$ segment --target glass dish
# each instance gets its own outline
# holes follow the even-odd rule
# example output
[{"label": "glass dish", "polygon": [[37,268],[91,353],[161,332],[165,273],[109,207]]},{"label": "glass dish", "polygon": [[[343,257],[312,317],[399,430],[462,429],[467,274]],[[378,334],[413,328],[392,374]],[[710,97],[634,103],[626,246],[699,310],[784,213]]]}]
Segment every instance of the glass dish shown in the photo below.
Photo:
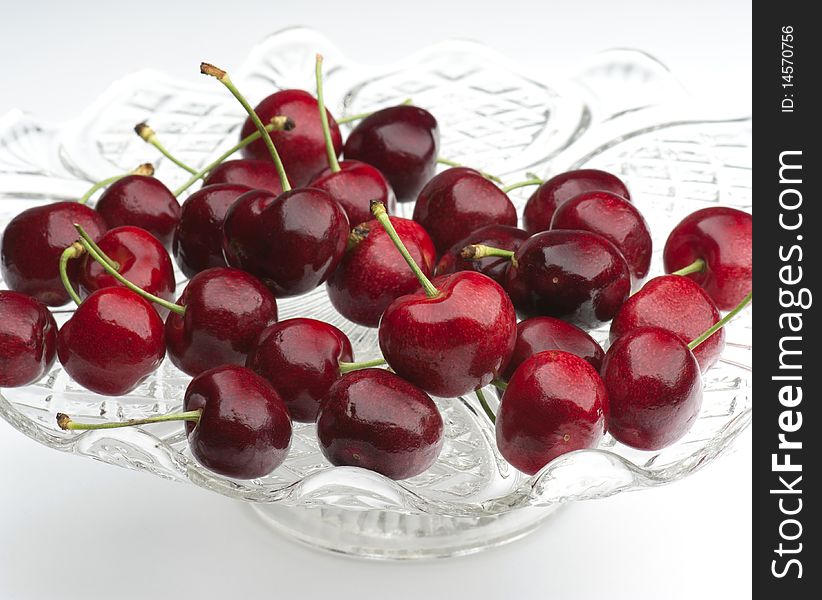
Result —
[{"label": "glass dish", "polygon": [[[508,466],[495,450],[493,429],[473,398],[436,399],[445,419],[447,439],[439,461],[426,473],[399,483],[357,468],[331,467],[318,450],[312,425],[297,424],[289,459],[269,477],[250,481],[230,480],[207,472],[191,458],[180,424],[77,433],[60,432],[54,420],[58,411],[84,420],[141,418],[179,409],[188,378],[166,361],[159,371],[128,397],[100,397],[75,385],[58,365],[37,385],[0,392],[0,414],[16,428],[46,446],[177,481],[188,482],[227,496],[251,502],[266,523],[305,542],[342,553],[379,558],[422,558],[463,554],[511,541],[529,532],[566,502],[599,498],[674,482],[700,469],[722,454],[751,422],[751,310],[727,327],[728,344],[720,364],[705,374],[705,398],[700,418],[686,438],[660,452],[638,452],[605,437],[599,448],[563,455],[531,478]],[[314,53],[325,54],[327,104],[338,117],[402,102],[407,97],[432,111],[441,124],[443,156],[499,175],[507,182],[522,180],[528,171],[544,176],[583,166],[606,169],[625,179],[652,229],[656,249],[652,276],[661,273],[660,250],[671,227],[690,211],[717,203],[751,210],[751,119],[709,115],[695,109],[677,80],[655,58],[635,50],[614,50],[594,56],[566,73],[533,75],[480,44],[463,41],[442,42],[393,65],[356,65],[320,34],[300,27],[279,32],[256,46],[242,67],[233,70],[232,78],[253,102],[282,87],[313,89]],[[160,178],[173,188],[187,175],[158,155],[132,132],[133,125],[146,119],[170,149],[189,165],[202,165],[235,142],[244,116],[240,107],[218,83],[198,76],[179,81],[154,71],[141,71],[119,80],[73,122],[54,125],[15,111],[0,119],[0,227],[23,209],[42,203],[79,197],[92,182],[152,160]],[[280,303],[281,318],[308,316],[331,322],[350,335],[358,360],[377,357],[376,331],[356,326],[336,314],[322,289]],[[519,210],[531,189],[511,192]],[[591,333],[601,342],[607,342],[607,326]],[[69,316],[71,307],[56,310],[60,324]],[[410,217],[413,204],[404,204],[399,212]]]}]

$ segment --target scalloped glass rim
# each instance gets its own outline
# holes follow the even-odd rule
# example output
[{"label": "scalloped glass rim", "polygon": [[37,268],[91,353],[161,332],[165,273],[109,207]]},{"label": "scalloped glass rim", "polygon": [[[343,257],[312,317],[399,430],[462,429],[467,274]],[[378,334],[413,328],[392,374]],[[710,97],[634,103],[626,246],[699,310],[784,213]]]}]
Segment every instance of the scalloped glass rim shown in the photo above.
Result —
[{"label": "scalloped glass rim", "polygon": [[[313,87],[313,59],[316,52],[325,54],[328,105],[339,115],[371,110],[410,96],[440,119],[445,156],[517,181],[530,170],[545,175],[584,166],[608,169],[624,177],[651,225],[656,245],[654,275],[659,273],[659,250],[667,230],[687,212],[719,202],[751,211],[750,158],[751,118],[725,118],[696,111],[679,83],[660,62],[642,51],[619,49],[593,56],[565,73],[536,77],[482,44],[465,41],[440,42],[390,66],[354,64],[323,36],[306,28],[290,28],[262,40],[232,77],[251,99],[260,99],[274,87]],[[493,431],[472,398],[439,400],[450,433],[443,455],[430,473],[399,483],[361,469],[329,466],[311,445],[311,426],[298,426],[292,456],[272,477],[246,482],[216,477],[199,466],[186,451],[181,427],[172,426],[101,432],[67,433],[57,430],[53,415],[58,410],[85,417],[133,418],[179,407],[186,378],[168,364],[126,399],[105,399],[72,386],[58,365],[42,383],[0,393],[0,414],[18,430],[49,447],[195,484],[234,498],[286,506],[380,509],[404,513],[470,517],[502,515],[516,509],[594,498],[670,483],[700,469],[724,452],[751,421],[750,366],[752,317],[750,309],[728,327],[728,346],[721,365],[706,373],[706,403],[694,431],[674,447],[654,453],[632,451],[606,437],[600,448],[563,455],[530,478],[507,466],[493,447]],[[232,145],[243,114],[218,85],[194,78],[181,82],[155,71],[140,71],[116,82],[78,118],[62,125],[49,124],[16,111],[0,118],[0,224],[35,203],[78,197],[90,182],[153,159],[160,177],[172,187],[186,178],[132,134],[131,126],[147,117],[170,149],[194,166]],[[329,319],[351,335],[359,359],[372,358],[378,351],[373,330],[364,330],[332,314],[323,289],[281,304],[282,318],[299,315]],[[520,210],[528,189],[511,193]],[[607,341],[607,327],[592,332],[601,341]],[[405,204],[400,214],[409,216],[414,205]],[[62,321],[70,311],[68,307],[56,311]]]}]

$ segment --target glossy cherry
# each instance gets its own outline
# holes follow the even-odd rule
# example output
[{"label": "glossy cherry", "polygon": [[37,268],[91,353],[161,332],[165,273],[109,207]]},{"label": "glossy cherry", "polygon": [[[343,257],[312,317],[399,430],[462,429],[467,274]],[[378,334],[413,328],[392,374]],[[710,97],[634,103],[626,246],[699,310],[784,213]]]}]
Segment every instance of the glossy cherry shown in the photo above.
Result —
[{"label": "glossy cherry", "polygon": [[[691,279],[676,275],[666,275],[651,279],[625,302],[611,323],[610,334],[611,343],[637,328],[650,326],[662,328],[675,334],[686,343],[690,343],[720,319],[720,314],[714,302],[702,288]],[[725,344],[725,332],[722,328],[696,347],[693,352],[703,373],[719,359]]]},{"label": "glossy cherry", "polygon": [[698,416],[702,401],[702,382],[697,359],[678,335],[657,327],[639,327],[619,338],[608,350],[603,364],[602,373],[609,396],[608,431],[617,440],[632,447],[644,450],[657,450],[673,444],[687,433]]},{"label": "glossy cherry", "polygon": [[185,307],[185,314],[170,313],[165,325],[169,357],[178,368],[192,376],[212,368],[227,364],[244,365],[248,354],[253,348],[262,330],[277,320],[277,300],[262,283],[250,274],[231,268],[214,268],[203,271],[192,278],[176,303]]},{"label": "glossy cherry", "polygon": [[39,301],[25,294],[7,290],[0,290],[0,388],[25,386],[35,382],[44,376],[54,364],[56,352],[57,325],[49,310]]},{"label": "glossy cherry", "polygon": [[429,232],[439,253],[444,253],[453,245],[481,227],[494,224],[516,227],[517,223],[516,209],[508,197],[500,188],[477,171],[466,167],[455,167],[442,172],[433,177],[421,190],[414,208],[413,219],[419,223]]},{"label": "glossy cherry", "polygon": [[[305,90],[290,89],[277,92],[267,97],[256,106],[255,111],[263,123],[268,123],[273,116],[286,116],[295,124],[291,130],[271,131],[271,138],[279,153],[290,180],[296,186],[304,186],[322,170],[327,166],[324,138],[316,99]],[[243,148],[243,154],[248,158],[271,160],[268,151],[262,140],[258,140]],[[338,155],[342,147],[342,137],[333,116],[327,111],[335,150]],[[250,119],[246,119],[239,136],[243,139],[257,130]]]},{"label": "glossy cherry", "polygon": [[496,420],[496,441],[500,452],[507,461],[522,472],[533,475],[557,457],[571,451],[595,447],[604,434],[609,401],[605,386],[597,371],[586,361],[571,353],[559,351],[546,351],[535,354],[522,363],[512,376],[502,398]]},{"label": "glossy cherry", "polygon": [[481,272],[504,286],[507,269],[510,263],[508,258],[496,256],[490,256],[476,260],[469,260],[461,257],[462,250],[468,245],[479,244],[511,251],[515,251],[530,236],[526,231],[507,225],[488,225],[478,229],[453,245],[447,252],[443,254],[436,268],[436,274],[441,275],[466,270]]},{"label": "glossy cherry", "polygon": [[[398,297],[420,290],[420,284],[378,221],[372,220],[355,227],[349,238],[349,244],[341,262],[327,282],[327,290],[330,301],[340,314],[355,323],[369,327],[376,327],[385,309]],[[429,236],[416,221],[391,216],[391,221],[411,255],[426,276],[431,276],[437,253]]]},{"label": "glossy cherry", "polygon": [[600,170],[592,169],[581,169],[562,173],[544,182],[539,186],[528,200],[523,211],[523,228],[531,234],[549,230],[555,210],[563,203],[584,192],[601,190],[613,193],[630,200],[630,194],[624,183],[616,176]]},{"label": "glossy cherry", "polygon": [[415,200],[422,187],[434,176],[439,148],[439,132],[436,119],[426,110],[411,105],[400,105],[376,111],[359,122],[347,138],[344,151],[345,158],[362,161],[375,167],[386,177],[400,202]]},{"label": "glossy cherry", "polygon": [[605,238],[589,231],[553,230],[534,235],[525,241],[515,253],[507,274],[505,287],[518,312],[527,317],[540,315],[566,318],[590,326],[595,326],[613,318],[630,293],[631,284],[629,268],[622,254]]},{"label": "glossy cherry", "polygon": [[613,243],[625,258],[634,280],[641,280],[648,274],[652,252],[652,238],[647,223],[637,208],[623,197],[607,191],[589,191],[576,196],[558,206],[551,221],[551,229],[585,230],[601,235]]},{"label": "glossy cherry", "polygon": [[[70,300],[60,278],[59,261],[64,249],[75,242],[78,236],[74,224],[80,224],[95,241],[108,229],[101,216],[90,208],[77,202],[58,202],[28,209],[20,213],[9,222],[3,234],[0,261],[4,283],[11,289],[31,296],[48,306],[61,306]],[[70,261],[68,272],[69,278],[75,281],[80,266],[78,261]]]},{"label": "glossy cherry", "polygon": [[140,175],[130,175],[113,182],[101,195],[95,207],[110,228],[128,225],[139,227],[146,230],[159,239],[165,247],[170,247],[172,237],[180,215],[180,205],[173,193],[161,182],[157,178]]},{"label": "glossy cherry", "polygon": [[314,422],[321,402],[331,386],[340,376],[340,363],[353,361],[353,351],[348,337],[336,327],[321,321],[305,318],[293,318],[271,325],[262,331],[254,348],[248,356],[246,366],[267,380],[275,389],[284,402],[292,419],[303,422]]},{"label": "glossy cherry", "polygon": [[266,154],[266,159],[239,159],[226,161],[212,169],[203,181],[203,187],[218,184],[230,184],[246,186],[251,189],[259,189],[266,190],[275,194],[279,194],[283,191],[276,166]]},{"label": "glossy cherry", "polygon": [[165,340],[162,321],[152,304],[126,288],[114,286],[101,289],[88,296],[71,317],[59,330],[57,348],[59,360],[70,377],[88,390],[105,395],[117,396],[129,393],[158,368],[165,355]]},{"label": "glossy cherry", "polygon": [[237,199],[246,192],[251,191],[250,187],[244,185],[223,183],[206,186],[190,195],[183,203],[180,218],[173,237],[172,250],[177,264],[186,276],[191,277],[208,268],[227,266],[223,252],[223,224],[228,210]]},{"label": "glossy cherry", "polygon": [[752,214],[728,207],[711,207],[696,211],[685,218],[670,232],[663,253],[665,272],[672,273],[689,266],[699,259],[703,261],[702,269],[686,275],[705,289],[720,310],[727,310],[739,303],[752,288]]},{"label": "glossy cherry", "polygon": [[385,205],[390,214],[396,211],[396,198],[389,182],[378,169],[368,164],[353,160],[345,160],[339,162],[340,170],[335,172],[327,168],[320,172],[316,178],[310,183],[310,187],[324,190],[341,206],[346,213],[352,226],[371,220],[372,216],[369,208],[371,200],[378,200]]},{"label": "glossy cherry", "polygon": [[412,477],[426,471],[438,458],[443,444],[443,420],[435,404],[425,392],[394,374],[382,369],[363,369],[346,374],[332,385],[321,406],[317,419],[317,435],[323,453],[332,464],[340,466],[356,466],[375,471],[396,480]]}]

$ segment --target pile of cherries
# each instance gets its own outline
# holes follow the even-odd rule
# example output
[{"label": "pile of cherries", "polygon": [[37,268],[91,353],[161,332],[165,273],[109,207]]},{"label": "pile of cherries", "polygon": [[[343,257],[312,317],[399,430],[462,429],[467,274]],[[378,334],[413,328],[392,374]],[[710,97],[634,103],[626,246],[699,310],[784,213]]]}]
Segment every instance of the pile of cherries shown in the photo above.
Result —
[{"label": "pile of cherries", "polygon": [[[691,213],[669,234],[663,255],[666,274],[644,283],[651,263],[651,235],[625,184],[613,174],[589,169],[566,172],[545,181],[535,178],[501,188],[495,177],[440,157],[438,122],[428,111],[407,103],[337,121],[325,108],[319,56],[316,95],[296,89],[277,91],[252,108],[225,72],[204,62],[200,70],[221,82],[249,112],[236,146],[199,171],[172,156],[145,122],[135,127],[138,134],[192,176],[174,192],[153,176],[150,164],[98,183],[80,200],[51,203],[21,212],[7,225],[2,238],[2,275],[10,291],[0,291],[0,387],[26,386],[45,376],[57,356],[65,371],[82,386],[101,395],[127,395],[157,369],[165,357],[191,377],[181,412],[125,422],[78,423],[60,413],[57,424],[67,430],[100,429],[183,419],[192,455],[206,468],[232,478],[258,478],[278,468],[289,451],[293,421],[315,422],[320,446],[331,464],[365,467],[399,480],[417,475],[435,463],[443,443],[444,422],[431,396],[453,398],[473,392],[496,427],[498,450],[515,468],[532,475],[562,453],[596,446],[606,431],[626,445],[645,450],[661,449],[683,437],[699,414],[702,394],[701,374],[718,360],[724,345],[724,324],[751,300],[751,215],[731,208],[713,207]],[[278,321],[278,299],[301,295],[323,284],[335,309],[350,322],[377,328],[382,358],[355,363],[350,339],[334,325],[306,317]],[[538,186],[526,204],[521,228],[508,191],[528,185]],[[584,330],[611,321],[611,344],[607,352]],[[49,309],[71,301],[79,306],[59,330]],[[490,409],[481,389],[492,384],[502,391],[498,415]],[[412,220],[391,216],[398,202],[416,201]],[[189,281],[178,299],[171,255]],[[339,123],[360,120],[343,144]],[[202,179],[202,187],[179,203],[177,198]],[[436,175],[437,163],[453,165]],[[86,203],[102,190],[93,208]]]}]

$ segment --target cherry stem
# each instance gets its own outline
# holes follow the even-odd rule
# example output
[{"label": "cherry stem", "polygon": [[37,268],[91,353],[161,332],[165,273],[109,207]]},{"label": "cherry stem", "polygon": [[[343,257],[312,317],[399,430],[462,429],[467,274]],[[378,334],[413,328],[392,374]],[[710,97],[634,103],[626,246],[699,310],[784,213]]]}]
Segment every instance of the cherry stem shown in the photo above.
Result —
[{"label": "cherry stem", "polygon": [[[347,116],[336,119],[337,125],[345,124],[368,117],[376,111],[370,111]],[[412,102],[412,98],[407,98],[398,105],[410,105]]]},{"label": "cherry stem", "polygon": [[[436,158],[437,163],[452,167],[464,167],[465,165],[449,159],[441,157]],[[485,178],[500,184],[504,183],[499,177],[480,170],[476,170]]]},{"label": "cherry stem", "polygon": [[507,250],[479,244],[465,246],[460,252],[460,257],[466,260],[479,260],[486,257],[502,257],[510,259],[513,262],[515,262],[514,255],[514,251]]},{"label": "cherry stem", "polygon": [[492,385],[498,389],[504,391],[508,388],[508,383],[501,379],[497,378],[493,380],[492,379],[491,385]]},{"label": "cherry stem", "polygon": [[439,291],[422,271],[417,264],[398,235],[390,219],[383,203],[373,199],[370,204],[370,208],[372,213],[382,226],[393,242],[396,247],[407,263],[423,288],[428,298],[434,298],[440,295]]},{"label": "cherry stem", "polygon": [[79,224],[74,224],[81,238],[79,242],[87,253],[95,260],[111,275],[124,286],[149,301],[157,304],[176,314],[185,315],[185,307],[176,304],[154,295],[137,286],[121,275],[117,270],[112,267],[112,261],[103,253],[94,247],[96,246],[90,237]]},{"label": "cherry stem", "polygon": [[335,173],[341,170],[337,157],[336,151],[332,143],[330,128],[324,100],[322,70],[323,58],[321,54],[316,54],[315,76],[316,80],[316,90],[319,112],[330,170]]},{"label": "cherry stem", "polygon": [[129,172],[109,177],[98,182],[93,185],[89,189],[77,202],[84,205],[99,189],[106,187],[119,180],[130,175],[134,175],[153,176],[154,172],[154,167],[149,163],[144,163]]},{"label": "cherry stem", "polygon": [[541,185],[544,181],[540,178],[533,178],[518,182],[502,187],[502,191],[506,193],[519,188],[528,186],[537,185]]},{"label": "cherry stem", "polygon": [[694,273],[701,272],[704,270],[706,263],[702,258],[697,258],[694,262],[689,265],[671,273],[671,274],[675,275],[684,276]]},{"label": "cherry stem", "polygon": [[189,166],[181,161],[169,152],[158,139],[154,130],[145,122],[141,122],[134,127],[135,132],[147,143],[153,146],[164,156],[173,163],[192,174],[197,173],[197,170]]},{"label": "cherry stem", "polygon": [[59,259],[59,273],[61,281],[71,299],[79,306],[82,302],[82,300],[73,287],[69,279],[67,272],[68,261],[72,259],[81,257],[85,252],[85,248],[80,243],[75,242],[64,250]]},{"label": "cherry stem", "polygon": [[475,393],[484,411],[493,425],[496,423],[496,417],[494,413],[490,407],[481,388],[476,388]]},{"label": "cherry stem", "polygon": [[61,413],[57,413],[57,424],[63,430],[96,430],[120,428],[135,426],[154,423],[176,421],[190,421],[197,422],[200,418],[202,414],[202,409],[195,410],[156,416],[142,419],[136,419],[119,422],[91,423],[82,423],[74,422],[67,414]]},{"label": "cherry stem", "polygon": [[214,77],[227,88],[240,103],[246,111],[260,134],[264,143],[268,149],[276,168],[280,179],[281,187],[283,192],[291,191],[291,187],[281,160],[269,132],[245,97],[238,90],[229,77],[227,72],[208,63],[203,62],[200,66],[200,73]]},{"label": "cherry stem", "polygon": [[339,362],[339,372],[342,374],[361,369],[380,366],[386,364],[386,360],[382,358],[367,361],[355,362]]},{"label": "cherry stem", "polygon": [[688,348],[692,351],[703,342],[709,338],[731,320],[749,304],[752,300],[752,292],[749,292],[738,305],[697,338],[696,338],[688,344]]},{"label": "cherry stem", "polygon": [[[192,175],[192,177],[181,186],[174,191],[174,195],[178,196],[199,180],[206,176],[207,174],[239,150],[260,139],[262,136],[259,131],[255,131],[222,154],[216,159]],[[289,131],[295,128],[295,124],[291,119],[282,115],[278,115],[271,118],[271,122],[264,128],[269,132],[276,131]]]}]

